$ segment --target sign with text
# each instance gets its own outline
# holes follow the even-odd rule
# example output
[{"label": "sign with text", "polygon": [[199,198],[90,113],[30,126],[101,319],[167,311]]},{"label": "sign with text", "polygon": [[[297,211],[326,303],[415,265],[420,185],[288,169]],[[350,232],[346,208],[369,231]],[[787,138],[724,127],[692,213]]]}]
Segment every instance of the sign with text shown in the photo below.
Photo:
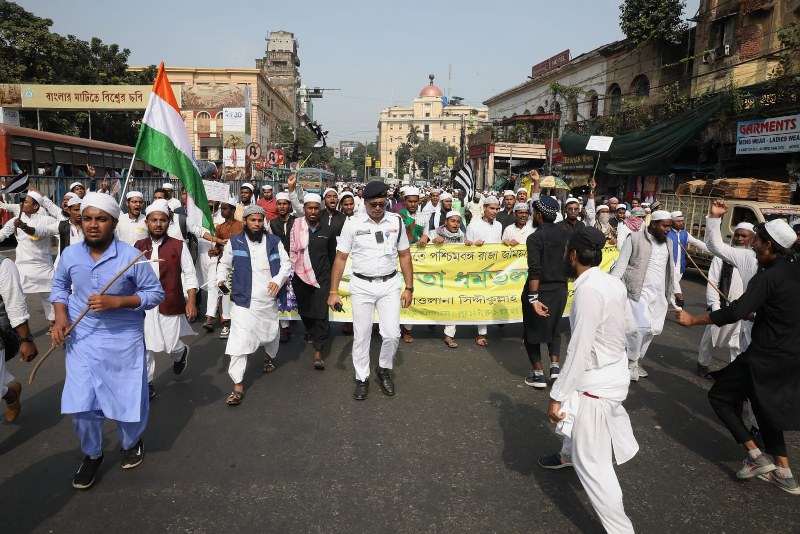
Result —
[{"label": "sign with text", "polygon": [[207,198],[209,201],[228,202],[230,199],[230,184],[226,182],[220,182],[207,180],[203,180],[203,183]]},{"label": "sign with text", "polygon": [[531,77],[535,78],[549,73],[563,65],[569,63],[570,59],[570,50],[568,49],[558,54],[551,57],[537,64],[532,67],[532,73]]},{"label": "sign with text", "polygon": [[800,152],[800,115],[786,116],[739,122],[737,126],[737,133],[736,154],[775,153],[785,153]]},{"label": "sign with text", "polygon": [[[0,84],[0,106],[16,108],[73,110],[145,110],[152,90],[152,85],[52,85],[30,84]],[[181,107],[181,85],[171,85],[178,104]]]},{"label": "sign with text", "polygon": [[245,108],[223,108],[223,162],[225,166],[234,167],[241,167],[245,166],[247,153],[245,147],[248,141],[245,131]]},{"label": "sign with text", "polygon": [[586,150],[596,151],[601,152],[607,152],[610,148],[613,141],[613,137],[605,136],[594,136],[590,136],[589,140],[586,146]]}]

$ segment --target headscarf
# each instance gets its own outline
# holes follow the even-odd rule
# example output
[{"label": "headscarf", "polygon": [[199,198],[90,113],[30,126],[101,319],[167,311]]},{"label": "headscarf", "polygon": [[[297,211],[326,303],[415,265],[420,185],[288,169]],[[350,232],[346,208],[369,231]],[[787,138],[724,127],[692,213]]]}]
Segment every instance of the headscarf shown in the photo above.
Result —
[{"label": "headscarf", "polygon": [[631,215],[625,218],[624,223],[632,232],[638,232],[641,228],[643,224],[645,219],[645,215],[644,211],[638,208],[634,208],[631,213]]}]

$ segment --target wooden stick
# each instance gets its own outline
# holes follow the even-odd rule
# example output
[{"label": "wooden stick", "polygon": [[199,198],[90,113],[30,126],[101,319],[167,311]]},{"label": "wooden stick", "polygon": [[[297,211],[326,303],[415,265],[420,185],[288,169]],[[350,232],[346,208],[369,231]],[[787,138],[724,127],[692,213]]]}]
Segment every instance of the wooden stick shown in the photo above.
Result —
[{"label": "wooden stick", "polygon": [[[151,251],[147,250],[142,252],[127,265],[110,281],[102,289],[97,295],[103,295],[117,279],[136,263],[142,257]],[[56,345],[52,345],[48,351],[41,357],[33,369],[29,377],[28,384],[31,385],[39,368],[50,354],[58,347]],[[69,334],[82,319],[91,309],[88,305],[81,314],[69,327],[63,336],[66,338]]]},{"label": "wooden stick", "polygon": [[727,296],[723,294],[719,288],[707,277],[703,271],[696,263],[683,245],[678,236],[678,243],[681,248],[686,256],[700,273],[701,275],[706,281],[720,296],[725,302],[730,303],[730,301]]}]

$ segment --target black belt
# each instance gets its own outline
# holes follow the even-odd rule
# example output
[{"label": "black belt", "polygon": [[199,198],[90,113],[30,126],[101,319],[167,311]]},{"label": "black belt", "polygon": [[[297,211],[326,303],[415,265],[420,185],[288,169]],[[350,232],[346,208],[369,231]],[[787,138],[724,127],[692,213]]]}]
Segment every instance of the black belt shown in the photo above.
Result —
[{"label": "black belt", "polygon": [[354,272],[353,275],[358,278],[372,282],[376,281],[381,282],[387,281],[395,277],[397,273],[397,269],[387,275],[383,276],[369,276]]}]

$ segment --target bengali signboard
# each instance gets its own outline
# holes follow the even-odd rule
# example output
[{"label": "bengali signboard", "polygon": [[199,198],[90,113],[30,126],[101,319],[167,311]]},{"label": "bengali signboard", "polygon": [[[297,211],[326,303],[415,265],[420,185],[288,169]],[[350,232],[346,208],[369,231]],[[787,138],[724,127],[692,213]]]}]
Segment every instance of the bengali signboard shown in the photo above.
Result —
[{"label": "bengali signboard", "polygon": [[[411,252],[414,269],[414,292],[412,306],[401,310],[401,323],[406,324],[484,324],[517,323],[522,321],[522,309],[521,294],[528,275],[527,253],[524,245],[509,247],[497,244],[478,247],[459,245],[429,245],[425,247],[412,246]],[[343,300],[344,313],[331,312],[331,321],[352,321],[349,283],[351,270],[349,258],[338,290]],[[614,245],[604,248],[601,269],[608,272],[620,254]],[[295,303],[290,311],[281,310],[280,317],[284,319],[299,319]],[[568,303],[563,316],[568,316],[574,290],[571,281],[568,288]]]},{"label": "bengali signboard", "polygon": [[207,198],[209,201],[228,202],[230,199],[230,184],[227,182],[209,181],[211,180],[203,180],[203,183]]},{"label": "bengali signboard", "polygon": [[232,167],[244,167],[246,163],[246,152],[245,148],[249,141],[249,136],[246,135],[246,108],[243,107],[223,108],[223,162],[225,166]]},{"label": "bengali signboard", "polygon": [[570,50],[568,49],[558,54],[551,57],[537,64],[532,67],[532,73],[531,77],[535,78],[549,73],[563,65],[569,63],[570,59]]},{"label": "bengali signboard", "polygon": [[800,152],[800,115],[786,116],[739,122],[737,126],[737,133],[736,154],[777,153],[785,153]]},{"label": "bengali signboard", "polygon": [[[51,85],[29,84],[0,84],[0,106],[12,108],[73,110],[108,110],[113,111],[142,110],[146,108],[152,89],[152,85]],[[181,85],[172,85],[178,105],[181,106]]]}]

